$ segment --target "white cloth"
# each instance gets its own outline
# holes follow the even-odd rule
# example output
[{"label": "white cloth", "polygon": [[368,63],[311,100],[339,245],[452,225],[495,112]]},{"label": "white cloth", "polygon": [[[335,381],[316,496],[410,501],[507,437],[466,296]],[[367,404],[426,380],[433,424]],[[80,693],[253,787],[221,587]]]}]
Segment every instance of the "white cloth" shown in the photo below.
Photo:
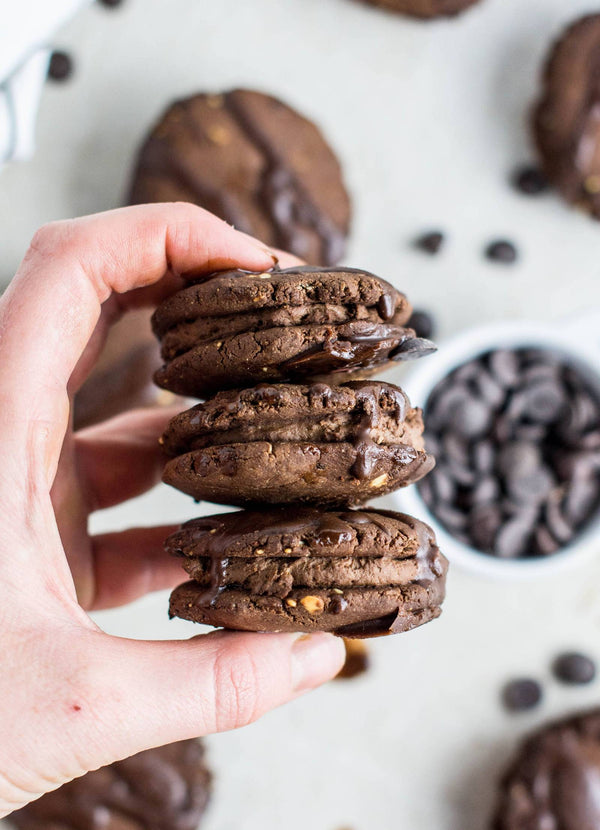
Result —
[{"label": "white cloth", "polygon": [[0,167],[9,160],[27,158],[33,153],[34,145],[35,123],[51,50],[50,43],[53,33],[81,6],[90,0],[16,0],[0,0]]}]

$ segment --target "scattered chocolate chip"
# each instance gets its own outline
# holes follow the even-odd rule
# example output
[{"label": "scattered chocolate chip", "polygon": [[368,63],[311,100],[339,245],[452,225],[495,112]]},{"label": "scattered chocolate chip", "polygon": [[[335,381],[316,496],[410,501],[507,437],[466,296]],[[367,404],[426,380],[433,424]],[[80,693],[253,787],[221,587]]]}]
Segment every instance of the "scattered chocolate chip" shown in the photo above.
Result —
[{"label": "scattered chocolate chip", "polygon": [[115,8],[123,5],[124,0],[98,0],[99,3],[104,6],[110,8]]},{"label": "scattered chocolate chip", "polygon": [[587,656],[583,654],[575,652],[570,652],[558,656],[554,662],[552,668],[554,676],[560,681],[567,684],[576,685],[582,685],[590,683],[596,678],[596,666],[593,660]]},{"label": "scattered chocolate chip", "polygon": [[524,166],[517,169],[513,175],[512,181],[516,189],[523,193],[521,194],[534,196],[543,193],[548,190],[549,184],[542,172],[538,168],[531,166]]},{"label": "scattered chocolate chip", "polygon": [[415,310],[406,325],[409,328],[413,329],[418,337],[421,338],[430,339],[434,334],[435,329],[432,315],[423,310]]},{"label": "scattered chocolate chip", "polygon": [[540,349],[528,348],[487,353],[454,370],[433,389],[425,406],[426,444],[438,459],[436,468],[426,481],[418,484],[429,508],[454,536],[485,553],[504,558],[549,556],[571,542],[600,508],[600,398],[575,368],[561,363],[559,356]]},{"label": "scattered chocolate chip", "polygon": [[50,57],[47,76],[50,80],[61,82],[69,79],[73,72],[73,61],[71,57],[68,53],[61,51],[53,51]]},{"label": "scattered chocolate chip", "polygon": [[431,255],[437,254],[440,250],[444,242],[445,238],[443,233],[438,231],[429,232],[422,235],[416,239],[414,245],[419,249]]},{"label": "scattered chocolate chip", "polygon": [[342,668],[335,678],[337,680],[343,680],[352,679],[362,674],[366,673],[369,668],[370,662],[368,648],[364,641],[359,639],[352,639],[344,638],[344,642],[346,653],[346,660]]},{"label": "scattered chocolate chip", "polygon": [[535,707],[541,702],[542,696],[542,689],[539,683],[532,679],[523,678],[509,682],[502,691],[502,700],[506,709],[511,712],[520,712],[529,710]]},{"label": "scattered chocolate chip", "polygon": [[511,242],[504,240],[499,240],[489,244],[485,251],[486,258],[492,261],[504,264],[512,264],[516,262],[518,256],[516,248]]}]

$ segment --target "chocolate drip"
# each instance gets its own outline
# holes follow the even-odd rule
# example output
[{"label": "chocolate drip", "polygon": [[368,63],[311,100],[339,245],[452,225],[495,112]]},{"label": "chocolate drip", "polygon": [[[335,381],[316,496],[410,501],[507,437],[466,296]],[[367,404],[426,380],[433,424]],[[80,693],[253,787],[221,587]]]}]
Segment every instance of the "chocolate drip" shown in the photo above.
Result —
[{"label": "chocolate drip", "polygon": [[383,324],[359,321],[345,324],[331,330],[329,338],[281,364],[281,370],[297,375],[338,373],[359,368],[365,369],[389,360],[397,361],[417,358],[434,351],[436,347],[431,342],[416,338],[413,331],[393,324]]},{"label": "chocolate drip", "polygon": [[322,241],[322,260],[327,263],[339,261],[344,252],[345,242],[344,233],[325,215],[320,211],[294,173],[287,165],[282,155],[234,92],[224,95],[224,104],[226,109],[249,138],[262,153],[266,161],[266,167],[259,196],[275,226],[278,247],[288,250],[300,251],[306,248],[304,241],[306,230],[315,232]]},{"label": "chocolate drip", "polygon": [[[362,410],[362,416],[359,423],[354,442],[357,452],[356,460],[351,471],[359,480],[366,480],[373,474],[380,452],[372,437],[372,432],[380,424],[382,416],[381,398],[384,393],[382,389],[374,386],[364,385],[357,392],[357,401]],[[395,417],[398,424],[404,419],[406,412],[406,399],[399,389],[394,391],[390,390],[390,394],[393,394],[396,407]]]}]

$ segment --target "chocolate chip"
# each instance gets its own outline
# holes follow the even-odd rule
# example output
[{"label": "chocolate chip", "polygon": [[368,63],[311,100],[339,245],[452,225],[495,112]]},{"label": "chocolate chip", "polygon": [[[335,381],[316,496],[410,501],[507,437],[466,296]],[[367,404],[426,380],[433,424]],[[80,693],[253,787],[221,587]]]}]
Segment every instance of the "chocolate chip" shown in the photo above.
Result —
[{"label": "chocolate chip", "polygon": [[533,383],[526,389],[524,404],[521,414],[535,422],[545,424],[551,423],[559,418],[565,407],[565,399],[563,389],[555,380],[540,380],[539,382]]},{"label": "chocolate chip", "polygon": [[428,340],[423,338],[409,338],[399,345],[391,352],[389,356],[391,360],[398,361],[411,360],[419,358],[437,351],[435,344]]},{"label": "chocolate chip", "polygon": [[110,8],[115,8],[123,5],[124,0],[98,0],[99,3],[104,6]]},{"label": "chocolate chip", "polygon": [[468,440],[479,438],[488,431],[491,423],[491,418],[489,408],[486,403],[476,398],[464,398],[454,409],[450,423],[457,434]]},{"label": "chocolate chip", "polygon": [[473,460],[473,464],[476,470],[481,473],[487,473],[491,472],[495,464],[495,448],[493,444],[490,440],[483,440],[476,443],[472,448]]},{"label": "chocolate chip", "polygon": [[554,676],[561,682],[572,685],[582,685],[590,683],[596,678],[596,666],[593,660],[586,655],[576,652],[568,652],[557,657],[553,664],[552,668]]},{"label": "chocolate chip", "polygon": [[546,556],[556,552],[560,546],[558,542],[554,538],[545,525],[539,525],[535,532],[533,543],[534,545],[534,551],[537,555]]},{"label": "chocolate chip", "polygon": [[499,530],[494,543],[494,553],[501,558],[516,558],[529,553],[528,548],[528,544],[533,530],[531,522],[519,515],[509,521],[503,523]]},{"label": "chocolate chip", "polygon": [[556,540],[566,545],[573,537],[574,533],[574,529],[562,511],[559,496],[550,497],[546,505],[545,514],[546,523],[549,530]]},{"label": "chocolate chip", "polygon": [[516,441],[505,444],[498,453],[498,467],[499,471],[503,476],[515,479],[527,477],[537,470],[541,462],[541,453],[540,449],[536,444],[523,441]]},{"label": "chocolate chip", "polygon": [[542,697],[542,689],[539,683],[532,679],[526,678],[522,678],[509,682],[502,691],[502,700],[506,709],[511,712],[520,712],[529,710],[536,707],[541,701]]},{"label": "chocolate chip", "polygon": [[512,181],[516,189],[523,194],[533,196],[541,194],[548,190],[549,186],[548,182],[544,175],[538,168],[531,166],[524,166],[517,169],[513,175]]},{"label": "chocolate chip", "polygon": [[60,82],[67,80],[73,74],[73,61],[70,55],[63,51],[53,51],[50,58],[47,75],[50,80]]},{"label": "chocolate chip", "polygon": [[519,378],[519,361],[516,352],[506,349],[499,349],[489,354],[489,366],[493,375],[500,384],[506,388],[510,388],[516,384]]},{"label": "chocolate chip", "polygon": [[414,243],[415,247],[431,255],[437,254],[440,250],[444,242],[445,237],[443,233],[439,231],[432,231],[419,236]]},{"label": "chocolate chip", "polygon": [[434,334],[435,329],[433,319],[430,313],[423,310],[415,310],[406,324],[407,327],[413,329],[418,337],[427,339],[431,338]]},{"label": "chocolate chip", "polygon": [[498,240],[489,244],[485,251],[486,258],[497,263],[507,264],[511,264],[515,263],[518,257],[516,247],[510,242],[506,240]]},{"label": "chocolate chip", "polygon": [[484,505],[474,508],[471,512],[469,520],[469,531],[472,539],[476,547],[483,551],[492,552],[495,538],[502,521],[502,514],[500,508],[496,505]]}]

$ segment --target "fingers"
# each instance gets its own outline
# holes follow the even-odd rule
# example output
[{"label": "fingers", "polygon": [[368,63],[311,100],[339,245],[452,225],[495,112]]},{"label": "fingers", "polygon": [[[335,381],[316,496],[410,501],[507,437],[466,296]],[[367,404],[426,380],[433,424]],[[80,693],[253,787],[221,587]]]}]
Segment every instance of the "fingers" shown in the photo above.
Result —
[{"label": "fingers", "polygon": [[121,308],[154,302],[171,289],[176,276],[239,266],[258,271],[272,267],[273,259],[265,248],[237,233],[230,226],[198,207],[184,204],[162,204],[126,208],[81,219],[49,225],[38,231],[17,275],[0,301],[0,397],[4,430],[0,431],[0,442],[8,430],[10,437],[4,448],[11,450],[15,461],[30,470],[42,466],[48,482],[52,482],[68,417],[69,407],[66,391],[69,379],[99,319],[101,305],[113,294],[121,295],[133,289],[141,290],[117,302]]},{"label": "fingers", "polygon": [[[94,724],[91,728],[101,729],[101,757],[94,758],[94,764],[104,764],[153,746],[243,726],[257,719],[265,713],[334,677],[344,664],[344,649],[342,640],[327,634],[315,634],[299,638],[295,635],[218,632],[183,642],[141,642],[107,638],[98,659],[102,664],[101,676],[94,679]],[[111,723],[111,730],[103,728],[106,723]]]},{"label": "fingers", "polygon": [[179,561],[168,555],[164,549],[164,540],[177,529],[175,525],[165,527],[135,528],[120,532],[98,535],[92,538],[92,551],[94,566],[94,589],[93,596],[86,610],[100,610],[126,604],[153,591],[172,588],[186,579],[186,575]]},{"label": "fingers", "polygon": [[78,431],[74,437],[75,461],[80,485],[90,512],[109,507],[141,494],[160,481],[166,459],[159,443],[159,438],[174,415],[181,411],[181,407],[157,407],[131,411],[117,416],[101,424]]}]

